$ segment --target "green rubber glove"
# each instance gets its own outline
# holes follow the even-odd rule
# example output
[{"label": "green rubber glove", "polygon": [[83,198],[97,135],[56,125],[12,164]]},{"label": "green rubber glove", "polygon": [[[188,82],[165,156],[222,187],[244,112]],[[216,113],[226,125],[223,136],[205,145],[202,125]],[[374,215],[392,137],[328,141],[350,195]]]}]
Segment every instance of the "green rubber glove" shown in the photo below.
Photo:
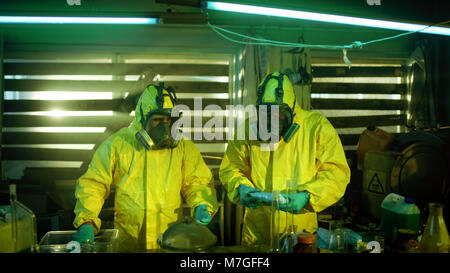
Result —
[{"label": "green rubber glove", "polygon": [[204,204],[197,206],[194,211],[195,218],[197,223],[199,223],[203,225],[208,225],[212,219],[212,218],[208,210],[207,211],[207,206]]},{"label": "green rubber glove", "polygon": [[85,243],[89,241],[93,242],[95,237],[94,234],[94,226],[85,224],[84,224],[78,228],[77,233],[72,236],[72,239],[80,243]]},{"label": "green rubber glove", "polygon": [[259,197],[251,195],[253,193],[259,193],[262,191],[261,190],[241,184],[238,188],[239,195],[240,197],[240,201],[243,205],[252,209],[256,209],[257,208],[261,205],[263,200]]},{"label": "green rubber glove", "polygon": [[288,194],[280,194],[284,197],[288,199],[288,202],[285,204],[280,204],[280,210],[287,212],[291,212],[295,214],[301,213],[300,212],[300,211],[309,201],[309,195],[307,192],[303,191],[303,192]]}]

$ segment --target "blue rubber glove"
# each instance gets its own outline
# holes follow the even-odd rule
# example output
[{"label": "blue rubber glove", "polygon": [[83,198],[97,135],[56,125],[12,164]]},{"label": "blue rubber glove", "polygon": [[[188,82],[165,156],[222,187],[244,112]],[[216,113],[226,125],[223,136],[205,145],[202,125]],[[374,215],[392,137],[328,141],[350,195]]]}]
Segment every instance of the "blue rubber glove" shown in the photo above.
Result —
[{"label": "blue rubber glove", "polygon": [[243,205],[252,209],[255,209],[259,207],[262,203],[262,201],[259,197],[251,195],[253,193],[259,193],[262,191],[261,190],[241,184],[238,188],[239,195],[240,197],[240,201]]},{"label": "blue rubber glove", "polygon": [[309,202],[309,195],[307,192],[303,191],[303,192],[288,194],[280,194],[284,197],[288,199],[288,202],[285,204],[280,204],[280,210],[287,212],[291,212],[295,214],[299,214],[301,209]]},{"label": "blue rubber glove", "polygon": [[94,234],[94,226],[85,224],[78,228],[77,233],[72,236],[72,239],[80,243],[85,243],[88,241],[89,241],[93,242],[95,237]]},{"label": "blue rubber glove", "polygon": [[207,211],[207,206],[204,204],[197,206],[194,211],[195,218],[197,223],[204,225],[208,225],[212,219],[212,218],[208,210]]}]

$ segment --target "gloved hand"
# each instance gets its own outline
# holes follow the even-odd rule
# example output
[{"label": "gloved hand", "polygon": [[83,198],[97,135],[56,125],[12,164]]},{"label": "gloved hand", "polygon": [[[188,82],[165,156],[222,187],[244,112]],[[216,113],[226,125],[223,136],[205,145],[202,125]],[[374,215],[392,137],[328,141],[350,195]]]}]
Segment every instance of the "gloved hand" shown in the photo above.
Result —
[{"label": "gloved hand", "polygon": [[255,209],[259,207],[262,203],[262,199],[256,196],[252,196],[251,193],[259,193],[262,191],[261,190],[241,184],[238,188],[239,195],[240,197],[240,201],[243,205],[252,209]]},{"label": "gloved hand", "polygon": [[94,236],[94,226],[88,224],[84,224],[78,228],[77,233],[72,236],[72,239],[80,243],[85,243],[89,240],[93,242],[95,237]]},{"label": "gloved hand", "polygon": [[197,206],[194,211],[195,218],[197,223],[199,223],[203,225],[208,225],[212,219],[212,218],[208,210],[207,211],[207,206],[204,204]]},{"label": "gloved hand", "polygon": [[309,195],[307,192],[303,191],[303,192],[294,193],[290,194],[280,194],[284,197],[288,199],[288,202],[284,204],[280,204],[280,210],[287,212],[291,212],[295,214],[301,213],[300,212],[300,211],[309,201]]}]

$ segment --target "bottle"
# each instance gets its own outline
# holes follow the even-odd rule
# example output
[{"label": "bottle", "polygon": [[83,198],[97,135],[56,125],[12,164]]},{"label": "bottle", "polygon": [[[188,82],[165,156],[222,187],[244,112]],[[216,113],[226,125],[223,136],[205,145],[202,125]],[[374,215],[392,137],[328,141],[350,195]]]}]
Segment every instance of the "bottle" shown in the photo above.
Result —
[{"label": "bottle", "polygon": [[343,227],[343,225],[341,221],[331,221],[329,227],[329,235],[327,241],[327,249],[334,253],[347,253],[348,251],[348,232]]},{"label": "bottle", "polygon": [[448,253],[449,249],[449,240],[448,233],[445,222],[443,216],[443,209],[444,205],[440,203],[429,203],[429,214],[424,232],[423,233],[422,238],[419,245],[419,251],[422,253]]},{"label": "bottle", "polygon": [[407,229],[398,229],[396,236],[396,239],[391,246],[391,251],[395,253],[411,253],[418,252],[413,248],[415,248],[415,244],[414,242],[417,235],[414,231]]},{"label": "bottle", "polygon": [[416,239],[412,238],[413,239],[408,240],[405,246],[406,253],[419,253],[419,244]]},{"label": "bottle", "polygon": [[297,234],[297,238],[298,242],[295,246],[294,249],[294,253],[319,253],[318,250],[315,239],[315,236],[312,234],[304,232]]}]

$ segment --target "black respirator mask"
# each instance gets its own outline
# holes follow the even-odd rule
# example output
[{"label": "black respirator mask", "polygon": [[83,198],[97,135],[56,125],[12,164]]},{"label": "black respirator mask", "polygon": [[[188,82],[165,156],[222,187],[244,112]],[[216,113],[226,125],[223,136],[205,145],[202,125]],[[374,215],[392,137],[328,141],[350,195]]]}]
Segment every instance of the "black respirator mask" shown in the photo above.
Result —
[{"label": "black respirator mask", "polygon": [[171,135],[171,127],[168,123],[164,122],[162,122],[155,127],[149,130],[149,135],[155,145],[151,148],[153,149],[157,149],[174,148],[178,145],[178,141],[175,140]]},{"label": "black respirator mask", "polygon": [[[257,114],[258,124],[257,137],[260,142],[265,142],[271,141],[265,136],[261,136],[260,133],[261,129],[265,127],[267,132],[271,134],[273,139],[281,140],[281,136],[287,144],[299,129],[299,124],[293,122],[294,115],[293,111],[296,102],[295,99],[292,109],[285,103],[283,103],[283,98],[284,92],[282,88],[283,82],[283,73],[278,76],[273,75],[267,76],[263,84],[258,87]],[[278,82],[278,86],[275,91],[276,93],[276,103],[263,103],[262,99],[266,85],[270,79],[276,79]],[[276,127],[272,122],[278,122],[278,129],[276,130]],[[272,121],[272,114],[276,118]],[[276,131],[272,133],[272,129],[275,129]]]},{"label": "black respirator mask", "polygon": [[257,126],[258,130],[257,136],[259,141],[266,142],[271,139],[268,139],[269,135],[272,140],[276,139],[279,140],[284,136],[292,122],[292,112],[286,104],[282,105],[270,104],[263,104],[258,106],[257,111]]}]

